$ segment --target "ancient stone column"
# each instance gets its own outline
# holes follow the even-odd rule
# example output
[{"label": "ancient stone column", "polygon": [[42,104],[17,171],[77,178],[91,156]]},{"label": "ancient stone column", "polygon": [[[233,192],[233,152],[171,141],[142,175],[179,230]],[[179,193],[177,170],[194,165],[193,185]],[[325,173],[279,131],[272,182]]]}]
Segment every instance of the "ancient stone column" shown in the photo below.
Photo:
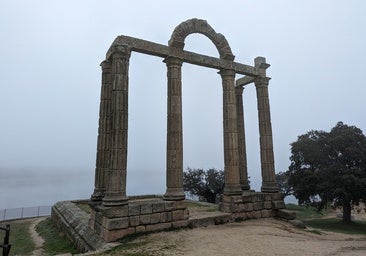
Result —
[{"label": "ancient stone column", "polygon": [[109,159],[110,147],[109,143],[110,139],[110,113],[111,93],[112,89],[111,78],[111,61],[106,60],[101,63],[102,71],[102,76],[101,97],[99,112],[99,123],[97,145],[96,163],[95,174],[95,187],[94,192],[91,196],[91,201],[101,201],[104,195],[106,188],[106,179],[105,177],[107,174],[109,166]]},{"label": "ancient stone column", "polygon": [[163,199],[168,200],[185,200],[185,195],[183,189],[183,144],[182,121],[182,101],[181,70],[182,62],[180,59],[172,57],[167,57],[165,60],[167,67],[168,92],[167,115],[167,162],[166,179],[167,189]]},{"label": "ancient stone column", "polygon": [[262,183],[261,192],[278,192],[279,190],[275,178],[274,158],[273,149],[272,130],[271,126],[270,107],[268,93],[268,86],[270,78],[266,76],[266,69],[270,66],[265,62],[265,58],[261,57],[257,57],[255,60],[255,66],[259,71],[259,75],[254,82],[256,87],[257,97],[258,119],[259,123],[260,143],[261,167],[262,179]]},{"label": "ancient stone column", "polygon": [[223,122],[224,144],[225,183],[224,192],[225,195],[238,195],[242,193],[240,185],[239,162],[238,148],[237,115],[236,103],[235,88],[235,71],[231,70],[222,70],[219,72],[222,78],[223,96]]},{"label": "ancient stone column", "polygon": [[243,191],[251,189],[250,188],[250,187],[248,179],[247,164],[246,147],[245,134],[244,115],[243,106],[244,108],[243,102],[243,98],[242,96],[244,88],[243,86],[236,86],[235,88],[236,100],[237,122],[238,140],[239,164],[240,184]]},{"label": "ancient stone column", "polygon": [[111,103],[111,122],[110,157],[109,168],[107,178],[107,186],[105,195],[103,199],[103,205],[108,206],[116,206],[128,204],[128,197],[126,196],[127,152],[128,119],[128,76],[129,60],[131,52],[129,47],[125,45],[116,45],[113,50],[112,59],[113,57],[112,67],[113,81]]}]

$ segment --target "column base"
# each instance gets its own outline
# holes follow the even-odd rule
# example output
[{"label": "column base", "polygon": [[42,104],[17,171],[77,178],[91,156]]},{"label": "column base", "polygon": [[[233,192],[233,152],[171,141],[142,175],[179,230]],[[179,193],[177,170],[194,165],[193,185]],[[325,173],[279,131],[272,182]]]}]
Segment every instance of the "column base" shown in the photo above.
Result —
[{"label": "column base", "polygon": [[234,185],[225,185],[224,187],[223,194],[226,195],[241,195],[242,193],[242,189],[240,185],[241,184],[238,184]]},{"label": "column base", "polygon": [[244,191],[250,190],[250,185],[248,183],[244,183],[242,184],[241,185],[241,189]]},{"label": "column base", "polygon": [[94,201],[102,201],[103,198],[105,193],[105,189],[95,189],[92,195],[91,196],[91,200]]},{"label": "column base", "polygon": [[261,191],[263,192],[270,193],[274,193],[279,192],[279,190],[278,186],[276,182],[262,182],[262,184]]},{"label": "column base", "polygon": [[176,201],[185,200],[185,196],[184,192],[182,188],[167,188],[167,190],[163,197],[164,200],[167,201]]},{"label": "column base", "polygon": [[111,193],[106,193],[103,199],[103,205],[106,206],[110,207],[117,206],[127,205],[128,203],[129,198],[127,196],[123,195],[120,194],[122,193],[115,193],[117,194]]}]

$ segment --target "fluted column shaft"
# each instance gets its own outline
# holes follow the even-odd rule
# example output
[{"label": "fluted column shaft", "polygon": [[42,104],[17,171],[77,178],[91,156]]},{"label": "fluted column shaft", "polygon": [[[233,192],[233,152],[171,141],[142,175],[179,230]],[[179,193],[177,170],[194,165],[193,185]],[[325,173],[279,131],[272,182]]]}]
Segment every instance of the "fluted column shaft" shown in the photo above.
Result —
[{"label": "fluted column shaft", "polygon": [[96,163],[95,174],[95,185],[94,192],[91,197],[91,201],[100,201],[104,196],[106,189],[106,176],[109,168],[110,138],[110,119],[112,86],[111,77],[111,61],[106,60],[101,63],[102,71],[102,76],[101,97],[99,112],[99,123],[97,145]]},{"label": "fluted column shaft", "polygon": [[255,83],[257,95],[258,120],[259,122],[260,146],[261,163],[262,183],[261,192],[278,192],[278,187],[275,178],[274,158],[273,149],[272,129],[271,124],[270,108],[268,92],[268,86],[270,78],[266,76],[265,69],[269,67],[269,65],[265,63],[265,59],[261,57],[255,58],[255,64],[260,72],[260,76],[255,79]]},{"label": "fluted column shaft", "polygon": [[237,114],[236,104],[235,87],[235,71],[231,70],[222,70],[219,72],[222,78],[223,96],[223,122],[224,144],[225,183],[224,192],[225,195],[238,195],[242,193],[240,186],[239,161],[238,149]]},{"label": "fluted column shaft", "polygon": [[164,197],[165,200],[185,200],[185,195],[183,189],[183,143],[182,120],[182,99],[181,70],[182,62],[179,58],[167,57],[165,60],[167,67],[168,92],[167,115],[167,144],[166,175],[166,182],[167,188]]},{"label": "fluted column shaft", "polygon": [[113,82],[111,102],[111,123],[110,160],[107,178],[107,189],[102,203],[106,206],[116,206],[123,205],[128,203],[128,197],[126,196],[127,154],[128,117],[128,78],[129,60],[131,52],[129,47],[122,45],[116,45],[113,50],[113,59],[112,66]]},{"label": "fluted column shaft", "polygon": [[243,191],[244,190],[248,190],[250,189],[249,180],[248,182],[247,160],[246,150],[245,129],[244,120],[243,99],[242,95],[243,93],[244,87],[240,86],[237,86],[236,88],[235,86],[237,117],[238,140],[239,163],[240,184]]}]

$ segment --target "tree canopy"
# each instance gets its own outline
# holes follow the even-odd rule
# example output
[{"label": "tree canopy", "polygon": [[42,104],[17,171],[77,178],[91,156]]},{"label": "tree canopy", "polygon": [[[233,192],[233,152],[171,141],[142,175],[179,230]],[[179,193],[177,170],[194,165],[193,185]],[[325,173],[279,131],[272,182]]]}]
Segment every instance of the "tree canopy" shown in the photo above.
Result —
[{"label": "tree canopy", "polygon": [[303,135],[299,136],[297,141],[291,144],[291,162],[288,173],[288,184],[293,190],[293,195],[298,199],[300,203],[317,206],[320,209],[324,208],[328,203],[343,206],[343,221],[351,221],[351,205],[366,199],[366,138],[360,129],[354,126],[349,126],[339,122],[329,132],[313,130]]},{"label": "tree canopy", "polygon": [[200,199],[204,198],[204,200],[211,203],[215,203],[217,195],[222,194],[224,185],[224,172],[221,170],[217,170],[213,168],[206,171],[202,169],[192,169],[188,167],[186,171],[183,174],[183,186],[184,190],[192,195],[197,195]]}]

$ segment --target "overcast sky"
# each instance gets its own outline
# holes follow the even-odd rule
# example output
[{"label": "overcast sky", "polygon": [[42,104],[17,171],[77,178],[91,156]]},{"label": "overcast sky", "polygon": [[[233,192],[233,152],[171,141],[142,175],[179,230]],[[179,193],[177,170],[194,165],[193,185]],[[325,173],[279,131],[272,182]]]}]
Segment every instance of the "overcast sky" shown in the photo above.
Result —
[{"label": "overcast sky", "polygon": [[[127,35],[166,45],[176,25],[190,18],[204,19],[217,31],[226,37],[237,62],[253,65],[255,56],[264,56],[271,65],[267,75],[271,77],[269,93],[271,108],[276,172],[283,171],[289,166],[290,143],[296,141],[297,136],[313,129],[329,130],[339,121],[356,126],[366,131],[365,105],[366,35],[366,2],[361,0],[341,1],[332,0],[326,1],[267,1],[199,1],[195,0],[173,1],[10,1],[0,0],[0,186],[0,195],[15,187],[19,191],[10,198],[0,197],[0,208],[13,207],[10,201],[25,203],[19,198],[25,198],[28,205],[51,204],[54,200],[89,197],[93,190],[101,75],[100,62],[104,60],[106,52],[117,35]],[[166,116],[167,94],[166,67],[160,58],[134,53],[130,59],[128,169],[127,194],[165,193]],[[216,70],[183,64],[183,99],[184,167],[223,169],[222,98],[221,79]],[[249,174],[253,187],[258,190],[260,185],[259,139],[255,87],[249,84],[244,91],[244,102]],[[186,39],[185,49],[204,54],[219,57],[218,52],[208,38],[194,33]],[[56,185],[51,187],[42,177],[52,178]],[[36,195],[29,196],[34,189],[26,184],[31,184],[39,190]],[[52,198],[42,199],[52,193]]]}]

